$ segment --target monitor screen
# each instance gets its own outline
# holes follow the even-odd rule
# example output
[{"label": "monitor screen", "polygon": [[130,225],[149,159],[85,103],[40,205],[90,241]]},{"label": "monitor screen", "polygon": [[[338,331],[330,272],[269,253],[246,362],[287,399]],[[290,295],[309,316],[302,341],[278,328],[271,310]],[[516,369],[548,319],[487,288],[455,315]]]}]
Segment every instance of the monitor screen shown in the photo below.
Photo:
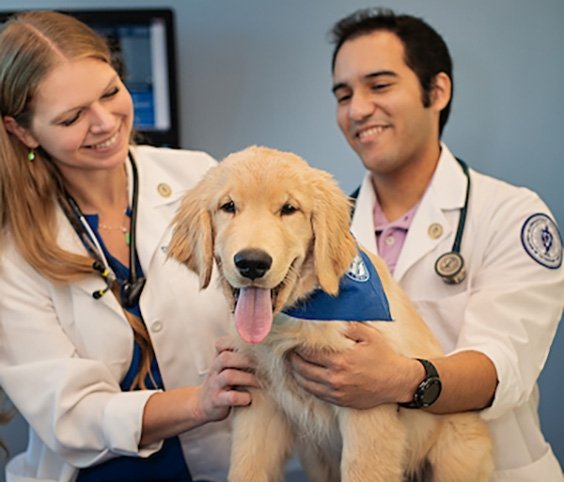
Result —
[{"label": "monitor screen", "polygon": [[[126,10],[64,10],[88,25],[107,39],[113,58],[114,65],[120,74],[132,97],[135,111],[134,125],[141,142],[157,145],[175,147],[179,146],[176,76],[174,21],[172,9],[130,9]],[[2,24],[13,12],[0,12],[0,29]]]}]

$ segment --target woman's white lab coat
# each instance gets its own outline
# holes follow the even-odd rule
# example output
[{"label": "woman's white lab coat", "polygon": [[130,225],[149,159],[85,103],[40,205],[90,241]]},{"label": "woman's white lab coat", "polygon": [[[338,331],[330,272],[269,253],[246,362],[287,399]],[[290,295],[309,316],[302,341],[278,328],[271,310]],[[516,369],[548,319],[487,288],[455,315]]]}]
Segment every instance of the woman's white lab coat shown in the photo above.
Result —
[{"label": "woman's white lab coat", "polygon": [[[119,384],[130,366],[133,344],[132,330],[113,295],[107,294],[97,301],[91,294],[106,285],[99,276],[92,276],[72,285],[56,284],[42,277],[21,258],[9,241],[2,246],[0,268],[0,383],[31,426],[28,450],[8,463],[7,482],[55,481],[66,482],[74,480],[78,468],[98,463],[119,454],[147,456],[159,449],[161,443],[138,449],[144,406],[152,391],[121,392]],[[134,151],[139,173],[139,199],[137,249],[147,282],[140,301],[142,313],[152,339],[166,388],[201,384],[214,355],[214,340],[227,332],[228,309],[222,295],[215,288],[199,291],[197,277],[175,261],[166,259],[166,250],[171,234],[169,225],[179,205],[180,198],[216,161],[203,153],[137,146]],[[229,459],[229,421],[206,424],[181,436],[182,445],[194,480],[225,481]],[[76,252],[85,252],[79,240],[61,212],[59,237],[61,245]]]},{"label": "woman's white lab coat", "polygon": [[[561,252],[561,238],[552,237],[548,262],[533,251],[537,244],[525,235],[531,230],[529,218],[536,213],[545,213],[552,217],[547,207],[535,193],[471,171],[472,184],[467,218],[461,249],[467,272],[466,280],[458,285],[446,285],[435,272],[434,263],[441,254],[451,251],[466,190],[466,180],[461,167],[443,144],[441,157],[433,178],[417,210],[395,269],[394,277],[408,293],[447,353],[469,349],[483,352],[495,363],[499,381],[493,405],[481,413],[488,423],[495,443],[496,482],[536,481],[557,482],[564,480],[558,462],[540,431],[537,410],[537,379],[546,359],[562,313],[564,300],[564,267],[555,267]],[[374,193],[368,173],[361,186],[352,223],[352,230],[360,243],[377,254],[373,223]],[[552,234],[559,235],[554,227]]]}]

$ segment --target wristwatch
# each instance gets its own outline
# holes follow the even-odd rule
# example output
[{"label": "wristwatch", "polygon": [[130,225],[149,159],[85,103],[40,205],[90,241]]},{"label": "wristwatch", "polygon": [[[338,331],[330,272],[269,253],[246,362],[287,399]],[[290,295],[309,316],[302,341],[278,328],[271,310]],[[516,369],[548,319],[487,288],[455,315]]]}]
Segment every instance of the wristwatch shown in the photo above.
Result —
[{"label": "wristwatch", "polygon": [[442,384],[438,372],[433,364],[427,360],[417,358],[416,360],[422,364],[425,370],[425,379],[420,383],[416,389],[411,402],[399,403],[399,406],[406,408],[412,408],[417,409],[429,407],[438,399],[442,389]]}]

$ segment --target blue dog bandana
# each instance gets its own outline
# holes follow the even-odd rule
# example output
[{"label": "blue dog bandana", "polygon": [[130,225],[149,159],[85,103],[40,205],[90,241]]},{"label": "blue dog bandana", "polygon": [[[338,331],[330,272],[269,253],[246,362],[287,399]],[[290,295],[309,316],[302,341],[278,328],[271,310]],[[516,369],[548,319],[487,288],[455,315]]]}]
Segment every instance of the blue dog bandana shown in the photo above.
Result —
[{"label": "blue dog bandana", "polygon": [[340,280],[339,295],[332,296],[319,289],[315,290],[310,297],[287,309],[283,310],[283,313],[294,318],[306,320],[329,321],[393,321],[390,313],[388,301],[379,276],[368,256],[361,251],[354,259],[348,271]]}]

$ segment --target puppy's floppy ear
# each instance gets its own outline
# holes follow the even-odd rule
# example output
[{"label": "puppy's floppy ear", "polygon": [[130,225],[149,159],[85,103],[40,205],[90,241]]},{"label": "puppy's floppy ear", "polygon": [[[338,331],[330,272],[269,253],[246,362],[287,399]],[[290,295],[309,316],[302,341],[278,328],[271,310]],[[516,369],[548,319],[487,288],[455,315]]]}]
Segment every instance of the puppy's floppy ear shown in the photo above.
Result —
[{"label": "puppy's floppy ear", "polygon": [[186,194],[173,221],[173,233],[168,252],[168,256],[184,264],[199,276],[200,288],[204,289],[209,285],[213,266],[213,252],[214,246],[213,227],[210,213],[207,209],[204,182],[202,181]]},{"label": "puppy's floppy ear", "polygon": [[315,198],[312,219],[312,224],[314,235],[314,262],[316,275],[320,286],[324,291],[332,295],[338,294],[340,279],[350,265],[357,251],[355,240],[349,230],[351,206],[349,198],[343,193],[329,173],[312,168],[315,173],[311,183]]}]

